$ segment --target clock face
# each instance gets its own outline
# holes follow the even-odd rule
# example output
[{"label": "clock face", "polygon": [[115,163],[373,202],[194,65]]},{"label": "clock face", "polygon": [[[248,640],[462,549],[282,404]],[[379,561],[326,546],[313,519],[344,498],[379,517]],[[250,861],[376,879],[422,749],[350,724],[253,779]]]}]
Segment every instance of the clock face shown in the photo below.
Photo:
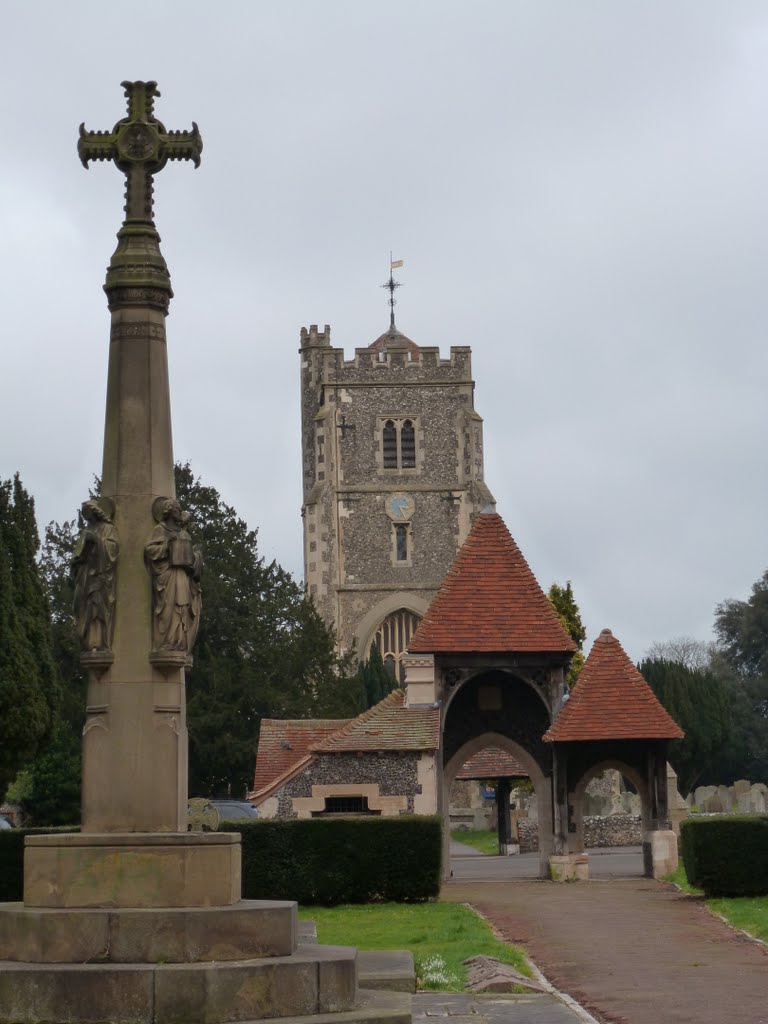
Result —
[{"label": "clock face", "polygon": [[408,522],[413,515],[415,508],[415,504],[414,500],[410,495],[403,493],[397,493],[389,496],[385,502],[385,509],[390,519],[396,522]]}]

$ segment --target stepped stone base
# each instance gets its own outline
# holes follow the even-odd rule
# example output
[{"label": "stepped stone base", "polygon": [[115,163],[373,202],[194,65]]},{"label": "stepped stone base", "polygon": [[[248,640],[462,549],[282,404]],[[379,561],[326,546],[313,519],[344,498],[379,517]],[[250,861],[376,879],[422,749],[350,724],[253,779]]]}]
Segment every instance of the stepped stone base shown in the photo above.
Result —
[{"label": "stepped stone base", "polygon": [[416,989],[416,979],[413,955],[409,950],[376,950],[362,951],[358,952],[358,983],[362,989],[393,991],[413,993]]},{"label": "stepped stone base", "polygon": [[229,907],[140,909],[58,909],[27,907],[20,903],[0,904],[0,960],[35,963],[186,963],[208,961],[226,961],[291,955],[297,947],[297,924],[296,903],[291,901],[242,901]]},{"label": "stepped stone base", "polygon": [[[330,1014],[320,1014],[304,1017],[283,1018],[280,1024],[412,1024],[411,1005],[411,997],[409,993],[396,991],[386,992],[364,990],[359,990],[359,998],[353,1010]],[[247,1021],[240,1024],[255,1024],[255,1021]]]},{"label": "stepped stone base", "polygon": [[24,904],[28,907],[66,908],[115,908],[228,906],[240,901],[241,886],[240,833],[99,833],[52,834],[26,837],[24,860]]},{"label": "stepped stone base", "polygon": [[221,962],[178,964],[35,964],[6,961],[0,963],[0,1023],[5,1024],[35,1024],[62,1021],[72,1024],[183,1024],[224,1024],[268,1018],[302,1017],[351,1011],[356,1005],[356,950],[348,947],[314,946],[298,948],[292,956]]},{"label": "stepped stone base", "polygon": [[[406,992],[359,991],[357,950],[300,941],[294,901],[240,901],[240,835],[229,833],[202,834],[70,834],[27,837],[25,851],[25,902],[0,904],[0,1024],[249,1024],[274,1018],[288,1024],[411,1024],[410,997]],[[366,979],[374,986],[387,971],[394,986],[412,988],[407,964],[386,961],[386,954],[378,954],[379,961],[366,963]]]}]

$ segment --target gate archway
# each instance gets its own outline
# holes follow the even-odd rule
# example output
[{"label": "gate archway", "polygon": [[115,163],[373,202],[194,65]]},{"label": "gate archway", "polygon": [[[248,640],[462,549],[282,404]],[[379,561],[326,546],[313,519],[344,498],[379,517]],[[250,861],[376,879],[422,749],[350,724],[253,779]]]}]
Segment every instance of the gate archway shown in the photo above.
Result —
[{"label": "gate archway", "polygon": [[553,851],[551,750],[541,739],[550,722],[549,710],[539,689],[509,669],[487,668],[469,677],[450,694],[444,710],[442,728],[442,780],[440,796],[443,818],[444,865],[446,878],[450,871],[450,820],[449,809],[451,788],[462,765],[481,750],[493,746],[509,754],[523,766],[534,787],[539,825],[539,875],[546,878],[548,871],[548,860]]}]

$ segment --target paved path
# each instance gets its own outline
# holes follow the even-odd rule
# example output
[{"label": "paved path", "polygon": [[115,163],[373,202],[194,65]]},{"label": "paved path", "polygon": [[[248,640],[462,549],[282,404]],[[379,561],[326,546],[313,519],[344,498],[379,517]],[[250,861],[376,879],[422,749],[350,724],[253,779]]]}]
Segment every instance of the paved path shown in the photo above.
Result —
[{"label": "paved path", "polygon": [[[539,873],[539,853],[522,854],[504,857],[482,855],[477,851],[460,843],[451,841],[451,866],[454,880],[475,880],[517,878],[537,878]],[[642,849],[638,846],[589,850],[590,878],[614,878],[643,877]]]},{"label": "paved path", "polygon": [[621,1024],[768,1024],[768,952],[765,947],[739,935],[708,912],[701,901],[678,892],[673,886],[641,878],[557,885],[546,881],[523,879],[475,881],[452,880],[444,885],[442,899],[472,904],[489,920],[504,939],[524,946],[548,980],[588,1009],[598,1020]]},{"label": "paved path", "polygon": [[413,997],[412,1009],[414,1024],[583,1024],[583,1019],[554,997],[548,995],[476,996],[458,993],[419,993]]}]

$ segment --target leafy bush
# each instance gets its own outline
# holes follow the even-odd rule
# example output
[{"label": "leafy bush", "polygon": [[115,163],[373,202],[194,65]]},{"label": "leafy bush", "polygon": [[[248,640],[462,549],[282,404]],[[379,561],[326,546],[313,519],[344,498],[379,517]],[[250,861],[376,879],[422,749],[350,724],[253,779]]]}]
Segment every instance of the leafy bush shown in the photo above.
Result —
[{"label": "leafy bush", "polygon": [[74,827],[65,828],[41,828],[0,830],[0,902],[17,902],[23,900],[23,871],[24,839],[26,835],[45,834],[53,832],[75,832],[79,830]]},{"label": "leafy bush", "polygon": [[336,819],[253,820],[221,823],[220,831],[240,831],[242,838],[242,893],[244,899],[294,899],[301,903],[331,905],[341,903],[361,903],[382,900],[399,902],[424,900],[436,896],[440,888],[442,840],[440,817],[403,816]]},{"label": "leafy bush", "polygon": [[704,890],[706,896],[756,896],[768,894],[768,815],[731,815],[687,819],[681,823],[681,850],[687,878],[691,885]]}]

